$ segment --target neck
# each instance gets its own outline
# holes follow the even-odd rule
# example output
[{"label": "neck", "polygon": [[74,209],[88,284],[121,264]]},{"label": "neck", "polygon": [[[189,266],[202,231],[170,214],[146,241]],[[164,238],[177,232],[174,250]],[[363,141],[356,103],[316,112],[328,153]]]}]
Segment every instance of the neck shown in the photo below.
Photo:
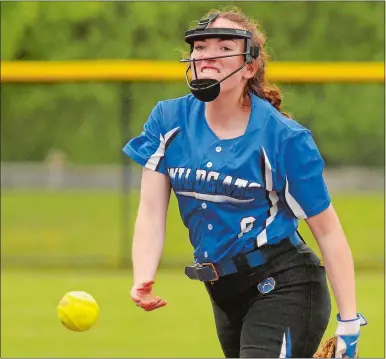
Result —
[{"label": "neck", "polygon": [[250,112],[250,101],[247,102],[249,106],[242,106],[241,97],[241,93],[237,91],[232,91],[228,93],[220,93],[217,99],[213,101],[206,104],[205,114],[207,119],[210,123],[217,124],[226,124],[230,122],[234,122],[234,120],[245,115]]}]

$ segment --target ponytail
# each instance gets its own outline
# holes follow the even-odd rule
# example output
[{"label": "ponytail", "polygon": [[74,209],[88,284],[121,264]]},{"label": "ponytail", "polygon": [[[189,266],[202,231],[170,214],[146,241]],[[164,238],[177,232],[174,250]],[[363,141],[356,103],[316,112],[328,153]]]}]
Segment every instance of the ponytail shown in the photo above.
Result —
[{"label": "ponytail", "polygon": [[262,49],[259,57],[256,61],[257,69],[255,76],[248,80],[247,84],[244,90],[243,96],[244,100],[248,95],[249,92],[251,92],[263,99],[267,101],[286,117],[290,118],[289,114],[281,110],[282,98],[281,92],[278,86],[267,83],[265,77],[265,67],[267,55]]},{"label": "ponytail", "polygon": [[285,116],[289,118],[291,116],[285,112],[281,111],[281,104],[282,100],[281,95],[279,88],[272,86],[271,88],[267,87],[262,89],[262,93],[261,97],[259,94],[259,96],[266,100],[280,112]]}]

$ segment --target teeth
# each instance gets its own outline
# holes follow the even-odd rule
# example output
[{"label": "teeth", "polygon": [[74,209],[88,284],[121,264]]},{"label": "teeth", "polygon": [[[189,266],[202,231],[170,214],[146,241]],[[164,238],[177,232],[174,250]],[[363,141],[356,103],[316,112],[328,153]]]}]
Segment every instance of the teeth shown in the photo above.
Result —
[{"label": "teeth", "polygon": [[204,73],[209,73],[209,72],[213,73],[217,73],[219,72],[215,69],[207,68],[205,68],[201,71]]}]

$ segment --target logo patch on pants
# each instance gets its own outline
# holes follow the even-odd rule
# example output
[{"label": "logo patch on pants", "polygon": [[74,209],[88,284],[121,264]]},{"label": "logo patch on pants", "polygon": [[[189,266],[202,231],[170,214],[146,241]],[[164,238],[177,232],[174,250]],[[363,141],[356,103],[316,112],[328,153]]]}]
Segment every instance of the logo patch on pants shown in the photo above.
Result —
[{"label": "logo patch on pants", "polygon": [[258,284],[257,288],[262,294],[266,294],[272,291],[275,287],[275,281],[272,277],[268,277]]}]

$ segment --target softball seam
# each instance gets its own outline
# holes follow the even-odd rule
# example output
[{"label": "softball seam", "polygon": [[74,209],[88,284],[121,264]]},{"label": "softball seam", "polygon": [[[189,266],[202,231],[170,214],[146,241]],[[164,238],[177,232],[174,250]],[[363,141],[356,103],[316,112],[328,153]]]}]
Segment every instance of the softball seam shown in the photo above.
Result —
[{"label": "softball seam", "polygon": [[73,326],[76,330],[76,331],[80,332],[80,330],[73,320],[68,315],[65,311],[62,311],[62,313]]},{"label": "softball seam", "polygon": [[72,298],[72,299],[87,305],[87,306],[94,307],[98,309],[99,309],[98,305],[95,300],[94,298],[93,301],[93,302],[80,297],[74,296],[70,294],[67,295]]}]

